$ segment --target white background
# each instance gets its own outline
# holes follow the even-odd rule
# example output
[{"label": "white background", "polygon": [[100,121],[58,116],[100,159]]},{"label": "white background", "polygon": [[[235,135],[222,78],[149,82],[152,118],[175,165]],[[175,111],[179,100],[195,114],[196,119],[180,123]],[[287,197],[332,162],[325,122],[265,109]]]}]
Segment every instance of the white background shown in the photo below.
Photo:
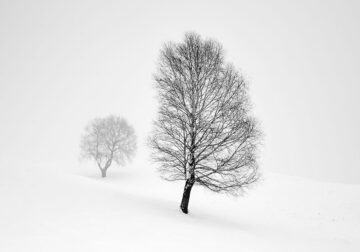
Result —
[{"label": "white background", "polygon": [[[91,118],[112,113],[124,116],[135,126],[139,140],[138,159],[147,158],[147,150],[143,147],[156,112],[156,102],[152,76],[156,69],[156,62],[162,43],[171,40],[180,42],[186,31],[195,31],[206,37],[214,38],[223,44],[228,60],[238,66],[249,81],[254,113],[261,122],[265,136],[261,162],[262,171],[273,171],[331,181],[350,183],[360,183],[360,115],[359,110],[360,27],[359,1],[132,1],[32,1],[0,0],[0,173],[7,169],[15,169],[19,164],[33,170],[40,166],[56,166],[73,169],[78,166],[79,140],[84,127]],[[154,169],[151,167],[139,167],[139,169]]]}]

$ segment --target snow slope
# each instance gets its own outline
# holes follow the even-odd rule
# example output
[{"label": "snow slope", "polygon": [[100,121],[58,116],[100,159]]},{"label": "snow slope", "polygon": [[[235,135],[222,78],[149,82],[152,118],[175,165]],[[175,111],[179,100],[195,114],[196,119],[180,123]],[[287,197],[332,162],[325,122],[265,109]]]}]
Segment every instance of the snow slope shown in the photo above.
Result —
[{"label": "snow slope", "polygon": [[189,216],[182,214],[178,208],[181,197],[183,184],[166,182],[159,179],[151,164],[144,163],[121,168],[111,167],[107,178],[102,179],[96,168],[90,165],[75,168],[71,171],[45,167],[23,167],[0,173],[0,252],[18,251],[154,251],[240,251],[360,251],[360,185],[350,185],[319,182],[306,179],[275,174],[265,174],[263,180],[243,197],[236,199],[230,196],[213,194],[199,187],[194,188],[191,196]]}]

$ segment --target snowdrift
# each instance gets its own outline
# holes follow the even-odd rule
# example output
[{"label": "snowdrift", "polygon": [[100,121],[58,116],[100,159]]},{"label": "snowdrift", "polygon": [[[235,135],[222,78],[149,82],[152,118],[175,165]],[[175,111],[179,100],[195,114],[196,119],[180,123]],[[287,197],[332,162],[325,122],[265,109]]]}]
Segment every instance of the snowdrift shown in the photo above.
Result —
[{"label": "snowdrift", "polygon": [[213,194],[200,187],[194,187],[191,197],[188,216],[179,211],[183,183],[171,183],[160,180],[150,164],[143,164],[121,168],[111,167],[107,178],[101,178],[95,167],[85,167],[62,171],[61,167],[54,168],[42,167],[10,169],[1,173],[0,182],[0,251],[6,252],[13,251],[87,251],[240,251],[360,251],[360,186],[320,182],[298,177],[264,173],[263,179],[242,197],[234,198],[230,196]]}]

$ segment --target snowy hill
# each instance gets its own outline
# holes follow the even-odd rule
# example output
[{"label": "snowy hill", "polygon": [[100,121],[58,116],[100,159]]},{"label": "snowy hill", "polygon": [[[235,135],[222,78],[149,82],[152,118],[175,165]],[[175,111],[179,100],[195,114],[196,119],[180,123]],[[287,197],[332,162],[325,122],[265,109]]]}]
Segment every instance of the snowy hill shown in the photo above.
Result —
[{"label": "snowy hill", "polygon": [[360,186],[319,182],[306,179],[275,174],[265,174],[261,182],[241,198],[212,194],[199,187],[194,188],[191,196],[189,216],[182,214],[179,209],[183,184],[161,181],[149,163],[142,167],[127,167],[121,168],[111,167],[107,178],[102,179],[95,167],[84,167],[71,171],[61,171],[49,168],[31,168],[11,169],[1,174],[0,183],[0,251],[87,251],[193,251],[360,251]]}]

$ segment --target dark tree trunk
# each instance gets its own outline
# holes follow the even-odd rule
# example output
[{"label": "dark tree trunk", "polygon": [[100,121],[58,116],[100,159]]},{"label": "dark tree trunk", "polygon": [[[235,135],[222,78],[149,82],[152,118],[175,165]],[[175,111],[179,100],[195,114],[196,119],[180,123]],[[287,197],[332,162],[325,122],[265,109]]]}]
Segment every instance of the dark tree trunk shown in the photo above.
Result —
[{"label": "dark tree trunk", "polygon": [[188,180],[187,178],[185,185],[182,199],[180,209],[181,207],[182,212],[186,214],[188,213],[188,205],[189,203],[191,190],[193,186],[195,181],[194,176],[191,176]]},{"label": "dark tree trunk", "polygon": [[107,169],[101,169],[101,173],[103,178],[107,176],[106,175]]}]

